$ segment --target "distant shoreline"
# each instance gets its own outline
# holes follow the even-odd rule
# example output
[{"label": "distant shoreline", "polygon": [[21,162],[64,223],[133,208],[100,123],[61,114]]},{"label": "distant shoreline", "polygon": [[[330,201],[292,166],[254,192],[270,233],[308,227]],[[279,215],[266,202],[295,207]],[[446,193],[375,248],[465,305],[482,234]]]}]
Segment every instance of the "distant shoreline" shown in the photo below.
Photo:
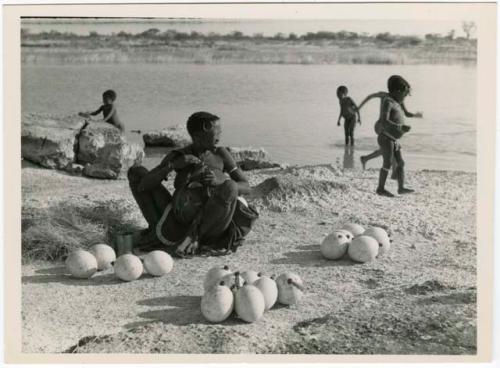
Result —
[{"label": "distant shoreline", "polygon": [[446,37],[430,34],[423,38],[415,36],[401,36],[384,33],[373,36],[361,35],[354,32],[312,32],[299,36],[292,33],[288,35],[278,33],[271,37],[260,35],[247,36],[237,31],[224,35],[211,33],[207,35],[197,32],[185,33],[172,30],[161,32],[156,28],[136,34],[121,32],[111,36],[103,35],[93,32],[85,36],[54,31],[32,34],[25,30],[22,32],[21,57],[22,64],[85,64],[114,63],[148,63],[235,64],[243,63],[252,64],[364,64],[387,65],[418,64],[475,64],[477,59],[477,41],[472,39]]}]

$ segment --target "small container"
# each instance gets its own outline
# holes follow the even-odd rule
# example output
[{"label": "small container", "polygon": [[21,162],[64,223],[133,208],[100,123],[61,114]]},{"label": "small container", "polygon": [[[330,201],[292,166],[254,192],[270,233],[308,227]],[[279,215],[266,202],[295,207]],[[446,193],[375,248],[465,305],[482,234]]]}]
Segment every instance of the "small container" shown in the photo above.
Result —
[{"label": "small container", "polygon": [[116,251],[118,257],[124,254],[131,254],[134,247],[138,242],[140,236],[140,232],[130,232],[120,233],[116,234],[115,243]]}]

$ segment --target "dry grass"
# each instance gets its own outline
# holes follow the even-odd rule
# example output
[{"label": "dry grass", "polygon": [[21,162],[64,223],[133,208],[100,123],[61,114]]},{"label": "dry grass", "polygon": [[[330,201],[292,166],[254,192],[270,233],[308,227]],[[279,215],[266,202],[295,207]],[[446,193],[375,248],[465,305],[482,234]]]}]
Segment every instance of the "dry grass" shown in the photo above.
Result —
[{"label": "dry grass", "polygon": [[24,263],[35,259],[40,260],[61,260],[72,250],[78,248],[87,248],[97,243],[112,244],[112,234],[130,227],[132,224],[125,218],[130,209],[116,202],[108,201],[97,206],[75,207],[72,203],[60,202],[55,206],[37,209],[23,210],[22,221],[22,255]]}]

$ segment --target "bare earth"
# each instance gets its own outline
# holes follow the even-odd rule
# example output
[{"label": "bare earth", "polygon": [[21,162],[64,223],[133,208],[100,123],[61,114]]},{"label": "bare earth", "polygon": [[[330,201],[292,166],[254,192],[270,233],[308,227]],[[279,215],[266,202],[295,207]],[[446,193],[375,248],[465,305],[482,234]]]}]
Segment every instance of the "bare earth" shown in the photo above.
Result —
[{"label": "bare earth", "polygon": [[[475,208],[476,175],[471,173],[422,171],[408,173],[408,180],[418,194],[390,199],[374,195],[378,171],[341,170],[330,165],[279,169],[271,169],[248,173],[251,185],[255,186],[270,177],[279,177],[278,184],[255,192],[253,202],[260,211],[260,218],[241,249],[229,256],[175,260],[174,270],[165,277],[155,278],[145,275],[136,281],[127,283],[117,280],[110,271],[96,274],[89,280],[77,280],[66,276],[63,263],[33,262],[23,265],[22,290],[23,352],[43,353],[70,352],[113,353],[275,353],[370,354],[476,354],[476,269]],[[221,324],[211,324],[205,321],[200,312],[203,276],[210,267],[224,264],[241,271],[251,269],[272,274],[291,271],[300,275],[306,284],[306,296],[297,307],[276,306],[257,323],[247,324],[233,317]],[[23,210],[52,206],[62,201],[78,206],[96,205],[116,201],[131,208],[130,216],[144,226],[125,181],[108,181],[69,176],[55,171],[26,167],[22,171]],[[332,262],[322,258],[318,247],[324,237],[345,222],[385,227],[394,239],[391,253],[369,264],[356,264],[347,259]],[[391,181],[388,188],[395,192],[395,182]]]}]

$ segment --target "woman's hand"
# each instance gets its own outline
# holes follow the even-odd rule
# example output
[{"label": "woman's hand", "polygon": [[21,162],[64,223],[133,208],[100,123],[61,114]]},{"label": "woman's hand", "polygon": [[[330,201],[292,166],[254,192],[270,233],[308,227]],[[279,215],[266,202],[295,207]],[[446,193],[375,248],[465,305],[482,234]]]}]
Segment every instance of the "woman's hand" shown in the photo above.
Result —
[{"label": "woman's hand", "polygon": [[202,174],[201,179],[205,185],[213,186],[217,186],[220,185],[230,178],[228,178],[224,175],[216,175],[213,170],[208,169]]},{"label": "woman's hand", "polygon": [[193,155],[187,154],[188,155],[183,155],[177,158],[173,161],[173,165],[174,169],[178,170],[179,169],[183,169],[188,166],[200,163],[200,159]]}]

